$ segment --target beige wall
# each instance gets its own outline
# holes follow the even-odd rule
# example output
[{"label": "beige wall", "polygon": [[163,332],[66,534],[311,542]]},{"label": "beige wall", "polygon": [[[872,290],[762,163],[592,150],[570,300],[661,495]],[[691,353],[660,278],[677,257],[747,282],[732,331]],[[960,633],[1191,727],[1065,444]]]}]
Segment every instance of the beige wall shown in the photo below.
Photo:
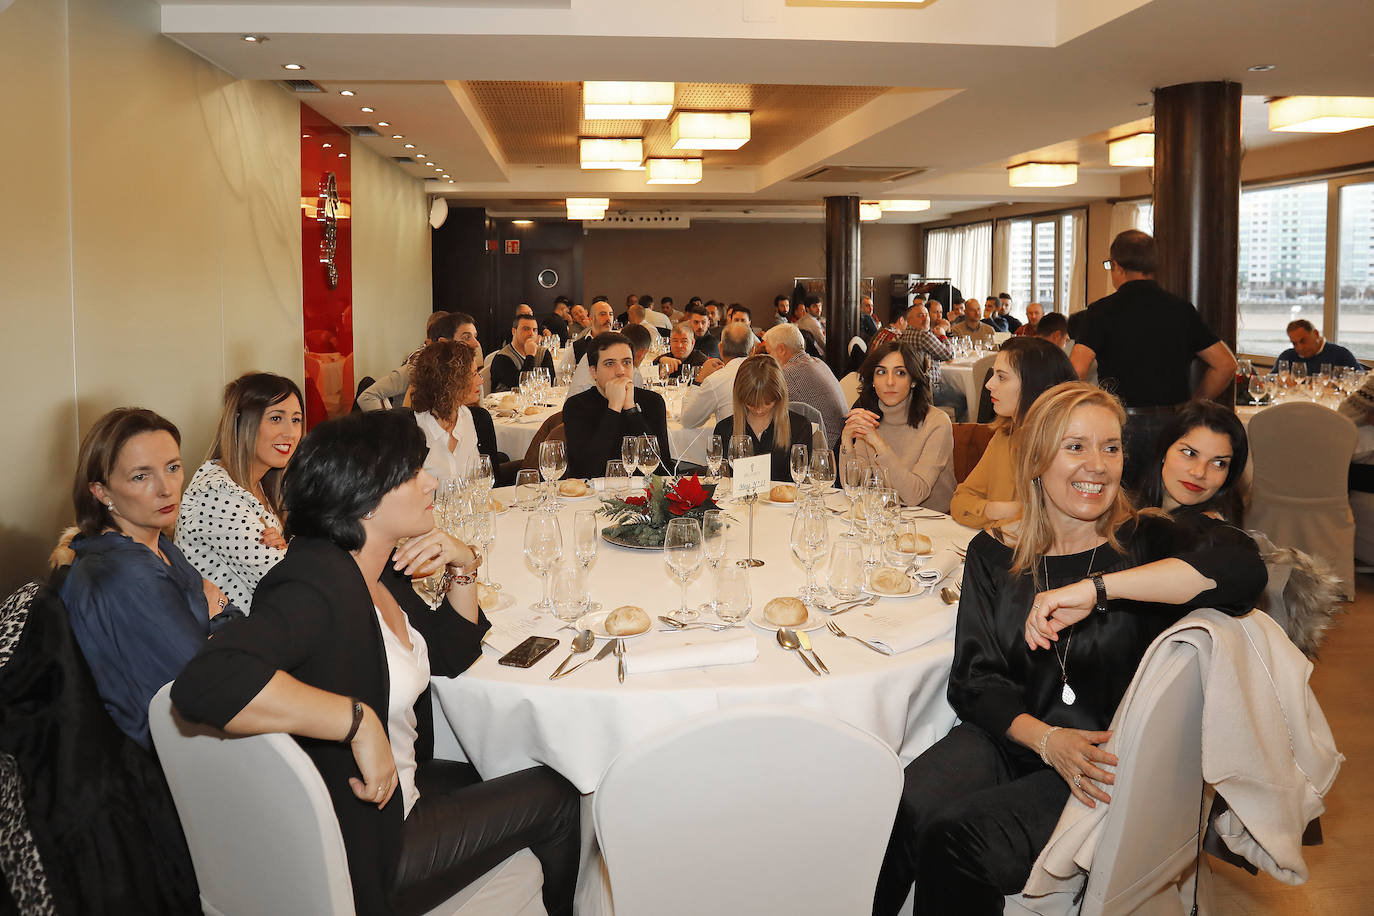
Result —
[{"label": "beige wall", "polygon": [[[583,289],[585,298],[604,293],[618,306],[630,291],[672,296],[679,307],[694,295],[726,302],[740,302],[750,307],[757,323],[771,311],[774,295],[791,293],[794,276],[825,276],[824,225],[817,223],[696,223],[684,230],[586,230],[583,251]],[[861,231],[861,276],[874,277],[878,316],[885,312],[888,274],[915,271],[917,227],[905,225],[864,225]]]},{"label": "beige wall", "polygon": [[[273,371],[302,381],[299,104],[275,84],[237,81],[158,34],[159,7],[150,0],[19,0],[0,15],[0,85],[24,88],[10,94],[7,122],[24,128],[0,142],[0,175],[5,176],[0,222],[0,308],[4,316],[0,360],[16,384],[5,409],[8,471],[0,480],[0,590],[42,573],[41,559],[70,517],[70,485],[79,434],[110,407],[131,403],[160,411],[181,426],[188,478],[207,450],[224,382],[251,368]],[[355,337],[361,348],[392,337],[395,323],[407,323],[407,342],[429,309],[429,246],[424,227],[421,185],[363,149],[355,157],[355,273],[362,283],[355,303]]]}]

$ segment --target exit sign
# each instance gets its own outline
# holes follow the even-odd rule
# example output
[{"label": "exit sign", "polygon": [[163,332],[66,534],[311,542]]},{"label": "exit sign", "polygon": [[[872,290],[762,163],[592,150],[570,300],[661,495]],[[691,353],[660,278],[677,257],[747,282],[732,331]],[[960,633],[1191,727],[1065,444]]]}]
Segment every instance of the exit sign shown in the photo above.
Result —
[{"label": "exit sign", "polygon": [[505,253],[509,255],[514,254],[519,254],[521,243],[519,239],[511,239],[505,241]]}]

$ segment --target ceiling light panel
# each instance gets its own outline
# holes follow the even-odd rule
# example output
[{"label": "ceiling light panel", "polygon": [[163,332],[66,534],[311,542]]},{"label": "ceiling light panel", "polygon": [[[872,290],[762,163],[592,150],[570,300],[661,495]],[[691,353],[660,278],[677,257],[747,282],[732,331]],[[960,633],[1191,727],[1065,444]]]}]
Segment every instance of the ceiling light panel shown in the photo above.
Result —
[{"label": "ceiling light panel", "polygon": [[703,162],[700,158],[684,159],[664,159],[652,158],[647,160],[647,184],[695,184],[701,182],[703,175]]},{"label": "ceiling light panel", "polygon": [[592,208],[577,208],[569,206],[566,211],[568,220],[604,220],[606,211],[604,209]]},{"label": "ceiling light panel", "polygon": [[882,215],[882,207],[879,201],[861,201],[859,205],[859,217],[861,221],[868,222],[880,220]]},{"label": "ceiling light panel", "polygon": [[901,200],[883,200],[878,202],[883,211],[902,212],[918,212],[929,210],[931,206],[931,200],[909,199]]},{"label": "ceiling light panel", "polygon": [[1060,187],[1075,184],[1077,177],[1077,163],[1060,163],[1026,162],[1008,168],[1009,185],[1013,187]]},{"label": "ceiling light panel", "polygon": [[583,83],[583,118],[587,120],[662,120],[670,115],[674,102],[675,84],[671,82],[588,81]]},{"label": "ceiling light panel", "polygon": [[1335,133],[1374,126],[1374,98],[1360,97],[1289,96],[1272,100],[1269,105],[1269,130],[1280,132]]},{"label": "ceiling light panel", "polygon": [[1130,167],[1152,167],[1154,163],[1154,134],[1150,132],[1141,132],[1135,134],[1108,141],[1108,161],[1111,166]]},{"label": "ceiling light panel", "polygon": [[584,138],[579,138],[579,158],[581,169],[615,169],[622,170],[639,168],[644,160],[642,138]]},{"label": "ceiling light panel", "polygon": [[698,150],[737,150],[750,140],[751,133],[750,112],[678,112],[673,118],[670,125],[670,137],[673,149]]}]

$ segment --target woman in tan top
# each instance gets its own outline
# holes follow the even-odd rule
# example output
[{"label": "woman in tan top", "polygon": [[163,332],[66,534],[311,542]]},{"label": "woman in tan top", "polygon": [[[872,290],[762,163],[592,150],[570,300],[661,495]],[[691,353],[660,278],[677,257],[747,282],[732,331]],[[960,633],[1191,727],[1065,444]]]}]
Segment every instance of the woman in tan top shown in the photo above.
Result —
[{"label": "woman in tan top", "polygon": [[961,524],[973,528],[983,528],[1015,518],[1018,513],[1014,490],[1015,475],[1013,437],[1035,400],[1045,391],[1057,384],[1078,378],[1070,361],[1060,348],[1041,338],[1016,337],[1006,341],[998,354],[986,385],[997,417],[994,434],[979,462],[954,492],[949,513]]},{"label": "woman in tan top", "polygon": [[881,468],[905,505],[920,505],[947,513],[955,484],[953,469],[953,435],[951,422],[945,412],[932,407],[928,377],[914,352],[890,341],[873,348],[860,368],[861,385],[859,398],[846,419],[841,438],[841,459],[854,455]]}]

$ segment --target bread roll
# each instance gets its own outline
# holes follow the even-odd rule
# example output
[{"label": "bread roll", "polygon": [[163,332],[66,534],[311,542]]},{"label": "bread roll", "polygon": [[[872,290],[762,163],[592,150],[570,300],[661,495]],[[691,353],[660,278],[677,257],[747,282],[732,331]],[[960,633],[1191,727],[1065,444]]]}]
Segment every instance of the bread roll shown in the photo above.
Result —
[{"label": "bread roll", "polygon": [[852,519],[858,521],[862,521],[866,520],[866,512],[862,502],[855,502],[852,507],[851,516]]},{"label": "bread roll", "polygon": [[897,537],[896,549],[899,553],[922,555],[929,555],[933,549],[933,543],[928,536],[922,534],[906,532]]},{"label": "bread roll", "polygon": [[794,485],[788,484],[778,484],[771,488],[769,496],[770,500],[774,502],[795,502],[797,490]]},{"label": "bread roll", "polygon": [[604,625],[607,633],[613,636],[627,636],[640,634],[648,630],[651,624],[649,617],[641,607],[630,605],[616,607],[606,618]]},{"label": "bread roll", "polygon": [[805,604],[798,598],[787,596],[772,599],[766,605],[764,611],[764,618],[771,625],[783,627],[791,627],[800,625],[806,622],[808,614]]},{"label": "bread roll", "polygon": [[499,399],[498,408],[509,410],[514,410],[518,404],[518,399],[516,395],[512,394],[506,394]]},{"label": "bread roll", "polygon": [[569,497],[580,497],[586,495],[588,488],[586,484],[583,480],[576,478],[561,480],[558,485],[558,490],[561,495]]},{"label": "bread roll", "polygon": [[891,567],[884,567],[875,571],[872,575],[872,585],[875,590],[886,593],[905,594],[911,590],[911,583],[904,571]]},{"label": "bread roll", "polygon": [[501,501],[495,498],[491,498],[488,502],[487,507],[489,511],[499,513],[503,511],[505,507]]},{"label": "bread roll", "polygon": [[536,405],[529,405],[524,410],[524,415],[531,415],[538,414],[543,408]]},{"label": "bread roll", "polygon": [[487,585],[478,584],[478,597],[479,607],[484,611],[489,611],[494,609],[498,606],[500,598],[500,593],[497,589]]}]

